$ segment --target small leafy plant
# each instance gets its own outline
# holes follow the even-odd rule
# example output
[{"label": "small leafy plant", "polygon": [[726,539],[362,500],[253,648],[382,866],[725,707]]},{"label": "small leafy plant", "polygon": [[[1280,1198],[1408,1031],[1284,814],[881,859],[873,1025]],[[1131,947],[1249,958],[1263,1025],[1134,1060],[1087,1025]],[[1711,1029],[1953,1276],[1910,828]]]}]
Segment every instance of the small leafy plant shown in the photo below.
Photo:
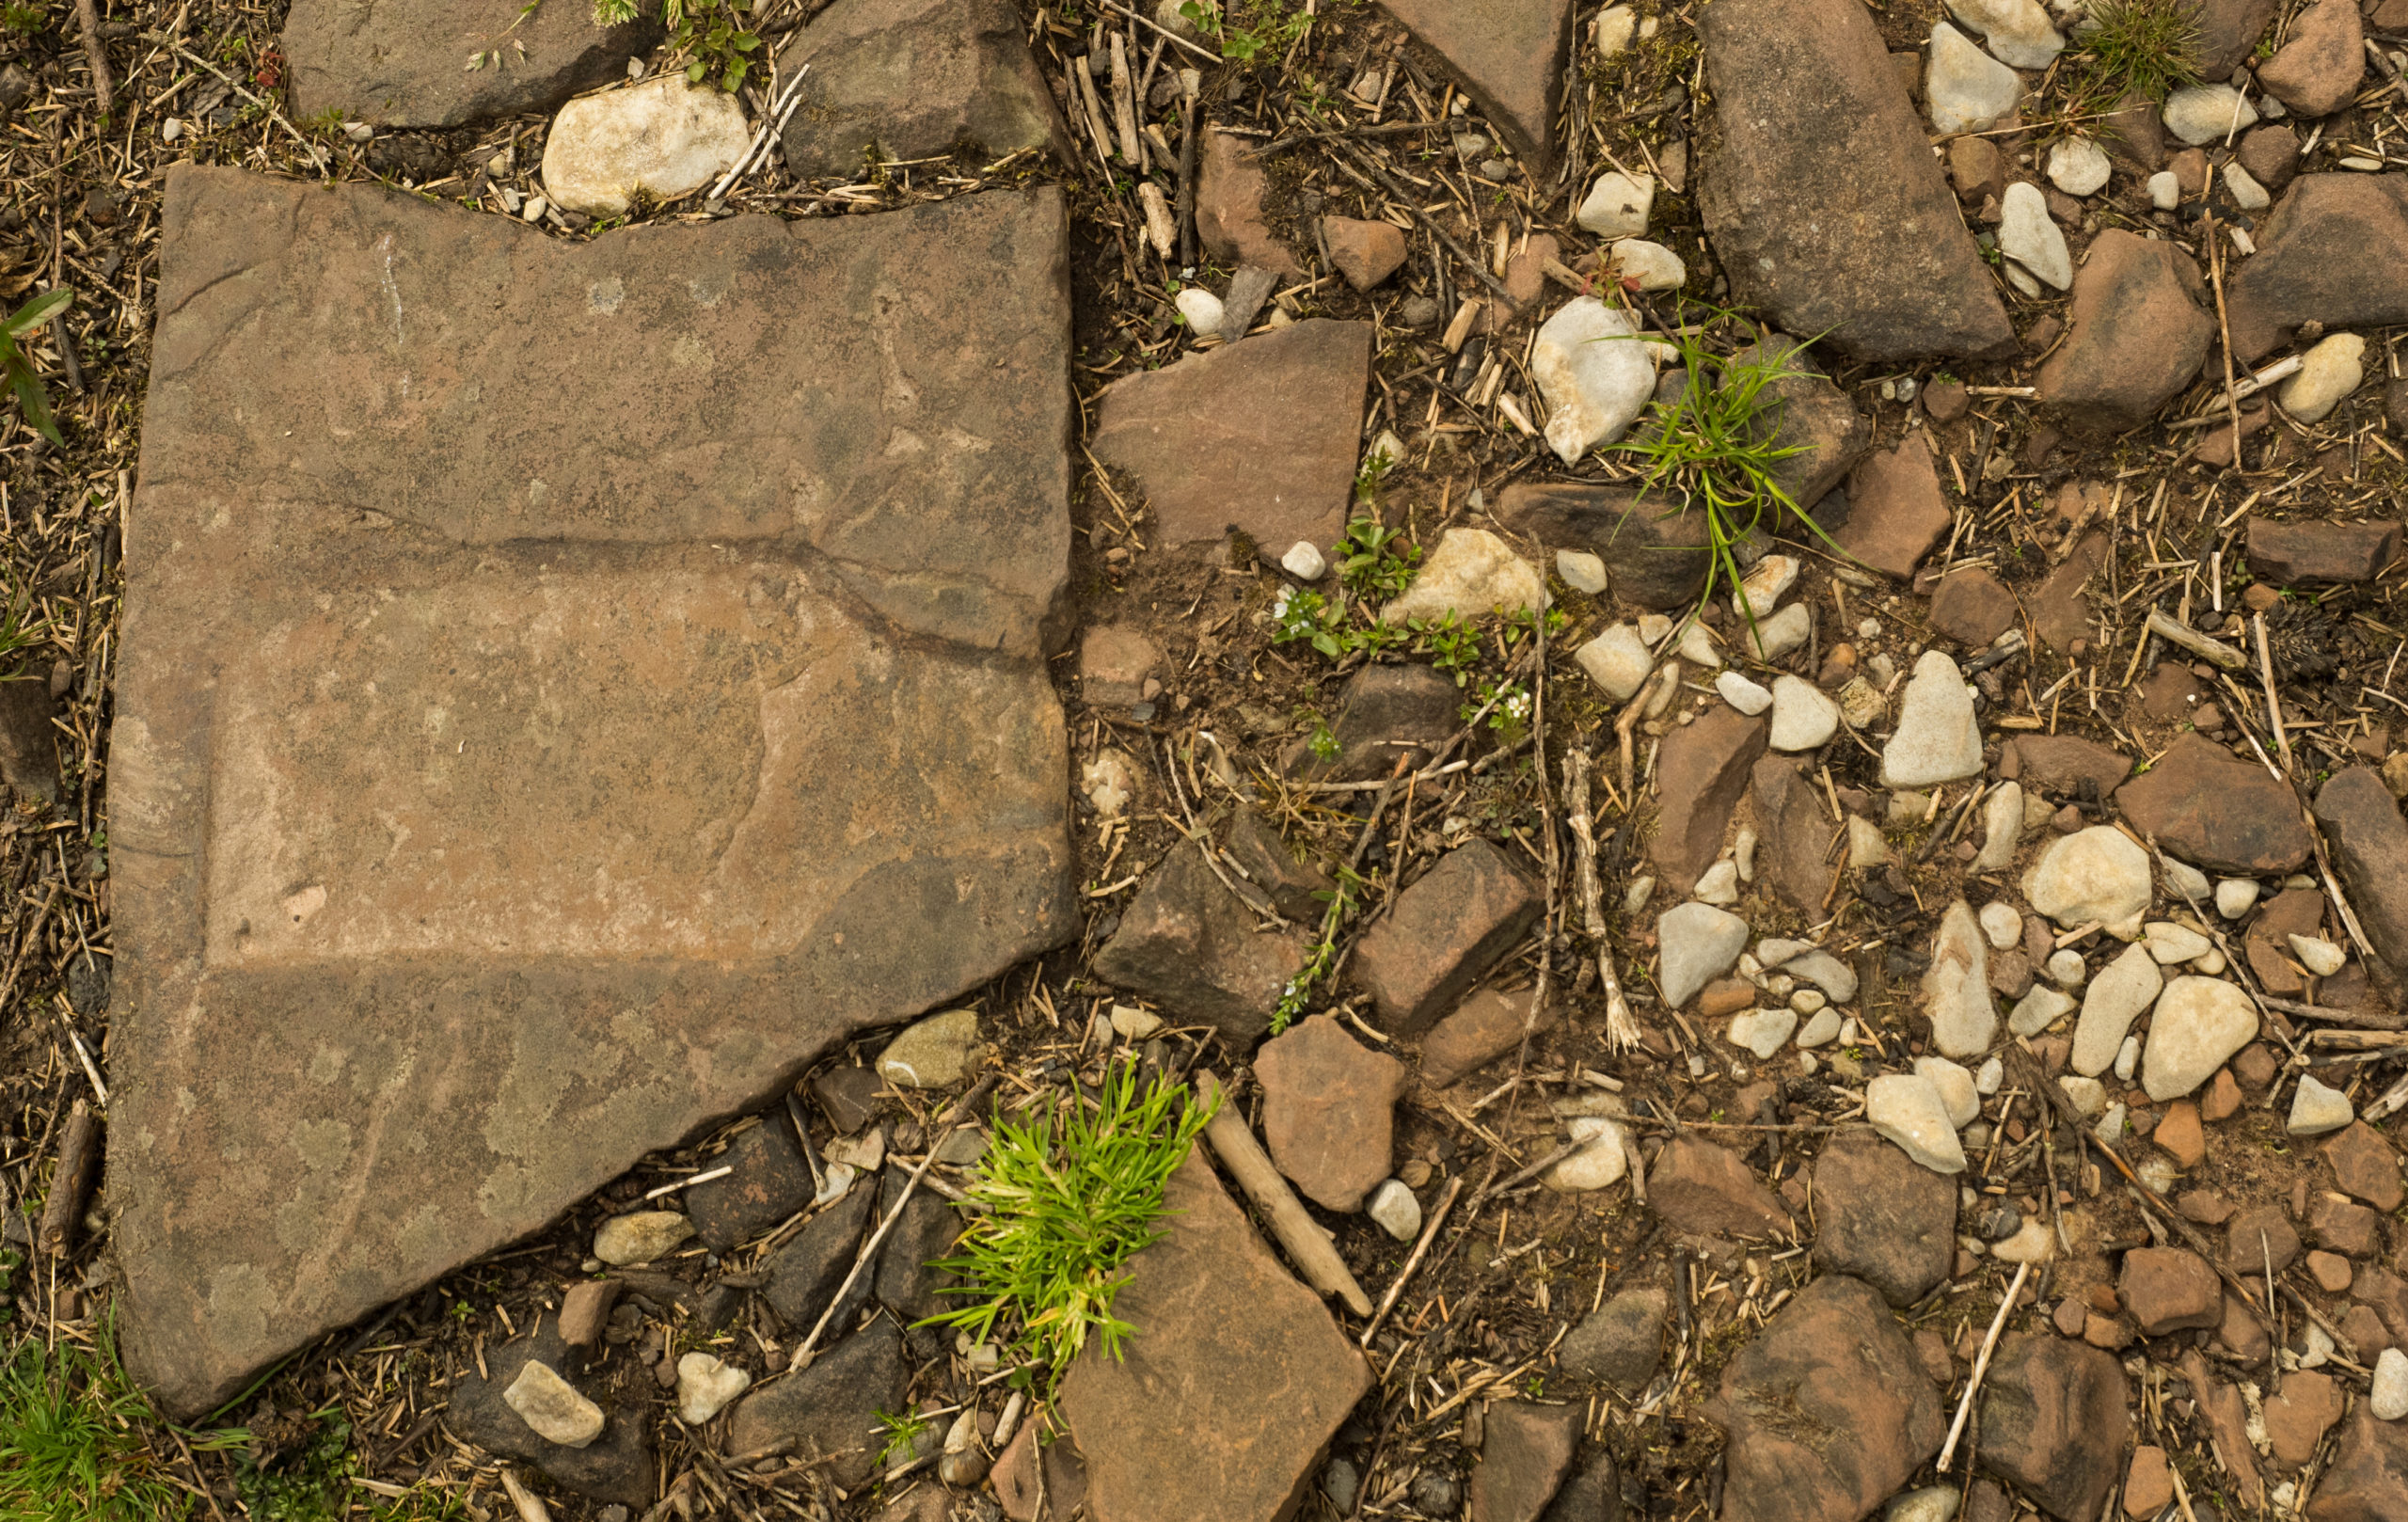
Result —
[{"label": "small leafy plant", "polygon": [[1507,743],[1517,743],[1527,731],[1532,713],[1533,700],[1529,689],[1519,681],[1484,679],[1480,686],[1477,702],[1466,702],[1461,708],[1461,718],[1467,723],[1471,722],[1484,706],[1488,709],[1487,725]]},{"label": "small leafy plant", "polygon": [[[1219,45],[1225,60],[1251,65],[1267,55],[1278,55],[1302,36],[1313,19],[1300,7],[1292,11],[1280,0],[1184,0],[1179,13]],[[1249,20],[1238,22],[1224,9],[1244,6]]]},{"label": "small leafy plant", "polygon": [[1394,547],[1402,531],[1385,528],[1372,518],[1359,515],[1351,521],[1347,531],[1333,547],[1333,556],[1343,585],[1356,596],[1385,600],[1404,593],[1418,574],[1420,551],[1418,546],[1406,545],[1401,554]]},{"label": "small leafy plant", "polygon": [[43,385],[19,342],[72,304],[75,295],[71,289],[58,288],[33,298],[0,325],[0,370],[16,397],[28,423],[55,446],[64,447],[64,441],[52,416]]},{"label": "small leafy plant", "polygon": [[2081,111],[2107,110],[2129,96],[2138,96],[2161,103],[2172,91],[2199,82],[2197,65],[2201,38],[2196,8],[2191,0],[2093,0],[2088,14],[2094,25],[2077,36],[2086,62],[2077,96]]},{"label": "small leafy plant", "polygon": [[48,24],[47,6],[11,3],[0,6],[0,28],[29,38],[39,34]]},{"label": "small leafy plant", "polygon": [[1296,709],[1295,718],[1307,725],[1307,748],[1315,757],[1324,762],[1333,761],[1340,754],[1341,747],[1326,719],[1315,708],[1306,705]]},{"label": "small leafy plant", "polygon": [[874,1414],[885,1436],[873,1463],[873,1468],[883,1471],[897,1454],[910,1455],[929,1425],[927,1419],[914,1409],[896,1414],[880,1409]]},{"label": "small leafy plant", "polygon": [[1318,894],[1326,903],[1321,933],[1305,965],[1284,989],[1271,1019],[1270,1035],[1280,1035],[1307,1010],[1313,989],[1334,972],[1338,954],[1338,932],[1367,884],[1358,873],[1342,864],[1337,869],[1334,889]]},{"label": "small leafy plant", "polygon": [[[689,83],[701,83],[716,74],[722,88],[731,92],[739,88],[752,65],[752,55],[761,47],[761,38],[748,25],[754,0],[663,0],[662,19],[669,30],[673,55],[686,58],[685,73]],[[594,18],[598,25],[620,25],[638,19],[638,0],[594,0]]]},{"label": "small leafy plant", "polygon": [[1113,1315],[1114,1301],[1131,1276],[1122,1271],[1129,1259],[1164,1234],[1164,1186],[1212,1114],[1186,1088],[1158,1073],[1141,1086],[1133,1056],[1112,1066],[1094,1100],[1075,1091],[1022,1125],[999,1118],[971,1198],[986,1208],[964,1231],[957,1253],[928,1266],[959,1276],[963,1282],[942,1292],[971,1301],[924,1322],[964,1328],[978,1341],[994,1341],[999,1328],[1017,1328],[1011,1349],[1050,1370],[1049,1395],[1092,1339],[1117,1360],[1123,1340],[1139,1330]]},{"label": "small leafy plant", "polygon": [[1413,620],[1411,626],[1417,637],[1416,650],[1433,655],[1434,668],[1453,677],[1460,688],[1467,682],[1469,673],[1481,658],[1482,642],[1478,629],[1463,621],[1457,611],[1450,609],[1435,620]]}]

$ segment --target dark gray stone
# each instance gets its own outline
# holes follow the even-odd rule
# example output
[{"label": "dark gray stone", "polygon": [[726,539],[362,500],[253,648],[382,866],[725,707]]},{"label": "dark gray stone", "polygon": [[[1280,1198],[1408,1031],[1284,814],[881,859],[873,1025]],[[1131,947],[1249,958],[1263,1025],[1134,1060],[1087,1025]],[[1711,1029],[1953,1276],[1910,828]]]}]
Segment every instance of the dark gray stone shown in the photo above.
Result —
[{"label": "dark gray stone", "polygon": [[1558,1350],[1563,1371],[1574,1378],[1609,1385],[1626,1397],[1636,1397],[1654,1376],[1661,1361],[1663,1333],[1670,1312],[1670,1293],[1659,1286],[1623,1291],[1573,1328]]},{"label": "dark gray stone", "polygon": [[1024,149],[1053,150],[1066,159],[1071,152],[1053,99],[1028,49],[1025,24],[1010,0],[834,0],[794,35],[780,57],[784,78],[808,65],[796,109],[784,131],[784,145],[788,169],[804,178],[855,179],[871,160],[915,160],[944,155],[963,147],[990,161]]},{"label": "dark gray stone", "polygon": [[1196,846],[1181,841],[1140,885],[1111,941],[1095,956],[1094,968],[1100,977],[1158,1003],[1181,1021],[1211,1023],[1234,1041],[1249,1042],[1266,1031],[1278,996],[1304,965],[1305,952],[1300,933],[1259,932],[1254,915],[1211,871]]},{"label": "dark gray stone", "polygon": [[710,1166],[729,1166],[735,1170],[726,1177],[689,1186],[682,1194],[686,1212],[702,1242],[715,1252],[725,1253],[747,1239],[775,1226],[808,1205],[814,1195],[813,1178],[796,1141],[789,1118],[782,1106],[764,1113],[759,1123],[739,1134]]},{"label": "dark gray stone", "polygon": [[883,1315],[820,1354],[809,1368],[751,1392],[735,1407],[726,1446],[730,1453],[756,1451],[782,1440],[790,1442],[789,1456],[806,1461],[827,1459],[826,1473],[836,1484],[852,1489],[869,1477],[879,1446],[878,1413],[902,1410],[908,1376],[902,1338],[891,1318]]},{"label": "dark gray stone", "polygon": [[1561,483],[1515,483],[1499,494],[1495,515],[1510,531],[1533,536],[1548,548],[1574,548],[1596,553],[1608,563],[1613,595],[1643,608],[1664,611],[1693,604],[1703,592],[1710,564],[1705,516],[1661,494],[1644,497],[1630,488]]},{"label": "dark gray stone", "polygon": [[[622,1411],[603,1396],[603,1383],[583,1378],[584,1356],[567,1347],[555,1327],[546,1326],[533,1336],[485,1350],[483,1361],[488,1377],[479,1377],[472,1369],[454,1386],[445,1418],[452,1430],[473,1444],[501,1457],[533,1466],[558,1485],[599,1501],[648,1508],[654,1498],[654,1457],[647,1438],[648,1414],[640,1409]],[[605,1424],[601,1435],[585,1449],[568,1448],[542,1438],[503,1400],[504,1393],[530,1361],[542,1361],[605,1409]]]},{"label": "dark gray stone", "polygon": [[[849,1193],[814,1217],[766,1261],[768,1279],[763,1291],[766,1299],[791,1329],[804,1333],[818,1321],[854,1263],[857,1252],[872,1219],[877,1189],[866,1181],[856,1181]],[[846,1307],[830,1324],[842,1327],[870,1296],[872,1275],[863,1273],[848,1294]]]}]

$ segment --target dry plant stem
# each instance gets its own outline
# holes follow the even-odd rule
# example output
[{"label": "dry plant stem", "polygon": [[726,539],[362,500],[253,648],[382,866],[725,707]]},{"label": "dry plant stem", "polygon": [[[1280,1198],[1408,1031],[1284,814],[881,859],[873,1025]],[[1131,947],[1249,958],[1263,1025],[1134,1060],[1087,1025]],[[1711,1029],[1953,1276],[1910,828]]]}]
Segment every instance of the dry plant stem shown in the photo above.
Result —
[{"label": "dry plant stem", "polygon": [[501,1482],[522,1522],[551,1522],[550,1514],[541,1498],[526,1488],[510,1467],[504,1465],[499,1471]]},{"label": "dry plant stem", "polygon": [[231,91],[263,111],[302,148],[304,153],[327,180],[333,180],[332,155],[293,126],[279,109],[271,103],[246,89],[217,66],[182,46],[172,36],[157,33],[146,34],[149,40],[166,46],[186,62],[205,70],[227,85]]},{"label": "dry plant stem", "polygon": [[103,43],[100,34],[100,24],[94,0],[76,0],[76,10],[82,33],[83,42],[97,98],[98,115],[104,119],[112,114],[114,87]]},{"label": "dry plant stem", "polygon": [[2146,622],[2146,632],[2160,637],[2227,672],[2244,672],[2250,664],[2247,656],[2168,616],[2161,610],[2151,609]]},{"label": "dry plant stem", "polygon": [[1403,1266],[1381,1299],[1359,1341],[1359,1345],[1368,1349],[1381,1324],[1393,1308],[1403,1290],[1423,1260],[1461,1193],[1464,1181],[1460,1175],[1450,1179],[1438,1203],[1432,1213]]},{"label": "dry plant stem", "polygon": [[1537,669],[1534,675],[1531,734],[1545,843],[1545,888],[1541,930],[1541,952],[1538,973],[1525,1018],[1505,1116],[1509,1125],[1518,1106],[1519,1090],[1539,1017],[1551,993],[1553,943],[1560,925],[1560,871],[1551,788],[1545,760],[1545,742],[1547,639],[1544,608],[1535,614]]},{"label": "dry plant stem", "polygon": [[1989,1361],[2009,1313],[2014,1308],[2030,1270],[2030,1262],[2019,1264],[2013,1280],[1993,1319],[1976,1358],[1937,1463],[1938,1473],[1949,1473],[1955,1449],[1968,1421],[1974,1398],[1980,1387]]},{"label": "dry plant stem", "polygon": [[69,1249],[88,1196],[93,1167],[99,1157],[100,1120],[83,1099],[74,1100],[65,1130],[48,1199],[39,1229],[38,1243],[44,1253],[55,1258]]},{"label": "dry plant stem", "polygon": [[2203,236],[2209,246],[2210,272],[2221,340],[2220,349],[2224,371],[2226,401],[2233,444],[2231,468],[2237,471],[2241,468],[2242,435],[2231,346],[2228,317],[2221,275],[2222,265],[2221,246],[2216,220],[2211,213],[2202,217]]},{"label": "dry plant stem", "polygon": [[1602,890],[1597,872],[1595,845],[1591,818],[1589,779],[1592,761],[1586,750],[1575,748],[1566,756],[1567,812],[1576,841],[1577,887],[1582,908],[1584,931],[1594,944],[1600,978],[1607,997],[1606,1036],[1608,1052],[1624,1053],[1636,1048],[1640,1035],[1616,971],[1608,927],[1602,909]]},{"label": "dry plant stem", "polygon": [[2269,721],[2287,776],[2295,770],[2293,758],[2283,719],[2264,617],[2261,613],[2253,615],[2253,628],[2259,658],[2260,675],[2265,693]]},{"label": "dry plant stem", "polygon": [[1119,146],[1124,162],[1133,174],[1142,164],[1135,120],[1133,82],[1122,36],[1116,31],[1110,38],[1110,65],[1113,81],[1113,114]]},{"label": "dry plant stem", "polygon": [[[1202,1132],[1216,1156],[1267,1220],[1275,1236],[1309,1284],[1320,1293],[1339,1298],[1356,1315],[1370,1314],[1372,1305],[1336,1249],[1328,1234],[1314,1221],[1253,1136],[1241,1113],[1221,1102]],[[1224,1091],[1215,1074],[1205,1072],[1196,1075],[1197,1097],[1208,1105],[1217,1104]]]},{"label": "dry plant stem", "polygon": [[930,1143],[925,1155],[911,1172],[899,1197],[858,1255],[853,1265],[805,1339],[796,1347],[789,1363],[790,1370],[797,1372],[809,1368],[817,1340],[866,1265],[876,1259],[879,1247],[909,1204],[913,1194],[958,1125],[950,1125]]}]

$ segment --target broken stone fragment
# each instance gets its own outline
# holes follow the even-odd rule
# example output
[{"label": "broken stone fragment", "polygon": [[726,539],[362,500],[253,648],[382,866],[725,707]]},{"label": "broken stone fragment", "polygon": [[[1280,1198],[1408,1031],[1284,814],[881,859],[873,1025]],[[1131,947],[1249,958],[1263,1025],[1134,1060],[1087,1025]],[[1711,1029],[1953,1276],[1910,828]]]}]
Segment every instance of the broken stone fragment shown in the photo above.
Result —
[{"label": "broken stone fragment", "polygon": [[597,1230],[594,1244],[594,1255],[604,1262],[615,1266],[652,1261],[665,1257],[693,1233],[693,1226],[687,1216],[675,1211],[639,1211],[610,1219]]},{"label": "broken stone fragment", "polygon": [[1139,887],[1113,937],[1097,955],[1094,964],[1098,975],[1164,1007],[1183,1020],[1212,1023],[1234,1040],[1250,1041],[1266,1031],[1280,993],[1304,966],[1305,954],[1299,934],[1257,931],[1255,914],[1214,876],[1196,845],[1180,841]]},{"label": "broken stone fragment", "polygon": [[713,1419],[749,1387],[752,1376],[742,1369],[725,1364],[713,1355],[697,1351],[682,1355],[677,1365],[677,1393],[680,1419],[690,1427],[698,1427]]},{"label": "broken stone fragment", "polygon": [[1063,159],[1074,157],[1046,83],[1029,50],[1021,18],[1009,0],[833,0],[796,32],[780,55],[781,79],[794,78],[804,68],[782,137],[787,167],[800,178],[856,178],[868,162],[939,158],[969,146],[990,162],[1026,151],[1052,150]]},{"label": "broken stone fragment", "polygon": [[562,209],[602,217],[625,213],[639,193],[671,202],[704,188],[737,165],[751,149],[752,131],[737,97],[713,86],[689,84],[681,72],[672,72],[616,90],[572,100],[557,116],[544,146],[543,182],[551,200]]},{"label": "broken stone fragment", "polygon": [[1396,896],[1390,912],[1360,939],[1350,969],[1354,981],[1372,994],[1386,1024],[1393,1035],[1418,1035],[1455,1004],[1471,986],[1521,940],[1543,908],[1539,893],[1502,853],[1485,840],[1474,839],[1451,851]]},{"label": "broken stone fragment", "polygon": [[658,0],[645,0],[634,21],[602,27],[585,5],[558,5],[528,10],[514,3],[466,5],[445,0],[360,6],[346,0],[295,0],[287,17],[279,49],[289,66],[289,106],[296,122],[324,118],[331,111],[373,127],[442,128],[553,109],[573,95],[623,77],[628,60],[649,52],[662,38]]},{"label": "broken stone fragment", "polygon": [[1352,1213],[1388,1173],[1392,1155],[1392,1107],[1404,1084],[1404,1065],[1386,1054],[1368,1050],[1330,1016],[1316,1014],[1265,1043],[1255,1055],[1255,1071],[1264,1092],[1261,1118],[1266,1145],[1275,1162],[1307,1197],[1332,1212]]},{"label": "broken stone fragment", "polygon": [[545,1441],[580,1450],[592,1444],[601,1434],[605,1419],[599,1407],[580,1394],[547,1363],[530,1358],[503,1394],[503,1401]]}]

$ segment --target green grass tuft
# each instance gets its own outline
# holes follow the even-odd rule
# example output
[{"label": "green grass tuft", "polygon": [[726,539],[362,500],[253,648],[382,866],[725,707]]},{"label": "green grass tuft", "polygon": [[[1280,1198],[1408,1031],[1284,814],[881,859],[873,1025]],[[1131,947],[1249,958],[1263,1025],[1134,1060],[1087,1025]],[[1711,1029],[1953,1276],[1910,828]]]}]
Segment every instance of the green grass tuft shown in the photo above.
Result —
[{"label": "green grass tuft", "polygon": [[960,1327],[982,1342],[1016,1327],[1012,1351],[1050,1369],[1050,1392],[1093,1338],[1117,1359],[1123,1340],[1137,1329],[1112,1315],[1128,1260],[1163,1234],[1164,1188],[1211,1113],[1193,1102],[1187,1086],[1157,1076],[1141,1087],[1132,1058],[1110,1070],[1095,1101],[1075,1093],[1058,1118],[1049,1109],[1023,1125],[999,1119],[970,1197],[988,1209],[972,1220],[956,1254],[929,1265],[960,1276],[964,1282],[943,1292],[972,1301],[924,1322]]},{"label": "green grass tuft", "polygon": [[2078,34],[2075,40],[2084,57],[2083,82],[2078,94],[2082,111],[2105,111],[2131,94],[2161,103],[2173,90],[2198,83],[2197,62],[2201,35],[2194,9],[2188,0],[2095,0],[2088,14],[2097,26]]},{"label": "green grass tuft", "polygon": [[104,1326],[98,1351],[65,1341],[54,1348],[33,1336],[22,1340],[0,1367],[0,1522],[144,1522],[185,1516],[191,1497],[166,1480],[144,1435],[151,1414],[115,1356],[112,1333]]}]

